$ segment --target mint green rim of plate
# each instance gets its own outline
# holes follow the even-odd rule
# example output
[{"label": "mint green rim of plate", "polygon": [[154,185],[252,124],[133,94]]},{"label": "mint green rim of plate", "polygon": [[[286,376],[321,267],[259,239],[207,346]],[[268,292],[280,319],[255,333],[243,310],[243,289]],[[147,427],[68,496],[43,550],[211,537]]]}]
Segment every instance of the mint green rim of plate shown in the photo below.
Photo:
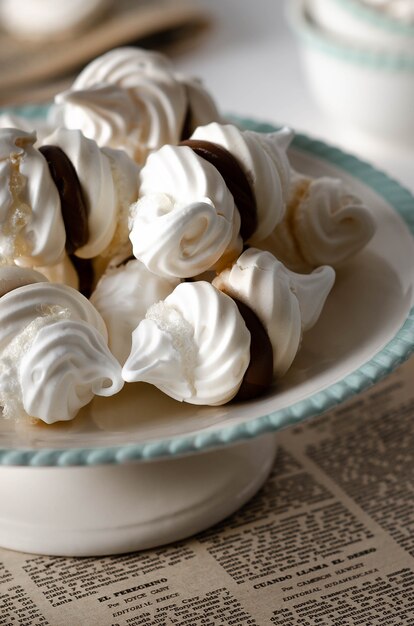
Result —
[{"label": "mint green rim of plate", "polygon": [[[402,327],[391,341],[371,359],[341,380],[301,401],[287,407],[240,424],[188,435],[119,446],[60,449],[0,449],[0,464],[7,466],[30,466],[34,467],[51,466],[67,467],[72,466],[94,466],[100,464],[119,464],[163,458],[170,458],[184,454],[190,454],[239,442],[297,424],[310,417],[320,414],[369,387],[386,376],[407,359],[414,350],[414,306]],[[298,133],[293,142],[293,146],[306,153],[335,165],[364,183],[385,199],[402,218],[413,235],[414,233],[414,196],[398,183],[367,163],[323,142]],[[274,132],[278,127],[248,119],[232,117],[233,122],[244,128],[259,132]],[[42,110],[37,106],[36,114]]]},{"label": "mint green rim of plate", "polygon": [[[288,21],[292,30],[303,44],[312,48],[325,55],[338,59],[343,62],[387,72],[414,72],[414,55],[409,55],[405,53],[394,53],[378,49],[370,49],[351,43],[342,43],[325,32],[312,22],[306,14],[304,0],[289,0],[293,4],[288,6],[287,13]],[[341,3],[347,0],[336,0]]]},{"label": "mint green rim of plate", "polygon": [[380,29],[399,35],[413,37],[413,45],[414,43],[414,25],[405,23],[374,8],[364,4],[358,0],[334,0],[337,4],[341,6],[354,16]]}]

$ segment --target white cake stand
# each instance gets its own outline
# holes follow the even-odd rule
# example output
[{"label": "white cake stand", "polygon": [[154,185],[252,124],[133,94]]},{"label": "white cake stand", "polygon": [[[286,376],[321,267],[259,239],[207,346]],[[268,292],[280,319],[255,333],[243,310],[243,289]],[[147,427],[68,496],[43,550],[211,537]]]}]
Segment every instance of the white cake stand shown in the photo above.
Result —
[{"label": "white cake stand", "polygon": [[[290,371],[266,396],[255,401],[218,407],[199,407],[178,403],[145,384],[127,385],[115,398],[97,398],[71,422],[46,427],[0,420],[0,546],[35,553],[78,556],[112,554],[156,546],[192,535],[228,516],[255,494],[269,474],[275,455],[278,430],[325,410],[379,380],[409,356],[414,346],[414,241],[412,236],[414,220],[414,199],[407,191],[374,168],[323,143],[299,135],[289,155],[295,169],[313,176],[329,175],[343,178],[374,212],[379,228],[367,248],[338,270],[336,283],[317,325],[305,335],[300,350]],[[269,131],[273,128],[252,122],[243,123],[251,129]]]}]

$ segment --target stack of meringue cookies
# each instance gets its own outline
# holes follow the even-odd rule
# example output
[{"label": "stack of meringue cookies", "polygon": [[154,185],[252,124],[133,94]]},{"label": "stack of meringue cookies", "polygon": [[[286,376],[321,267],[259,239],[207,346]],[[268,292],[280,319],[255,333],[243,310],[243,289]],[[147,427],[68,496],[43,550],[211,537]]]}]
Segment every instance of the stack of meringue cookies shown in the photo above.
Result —
[{"label": "stack of meringue cookies", "polygon": [[125,383],[148,382],[176,400],[201,405],[220,405],[233,400],[248,400],[267,392],[290,367],[300,347],[303,334],[315,324],[335,281],[335,268],[356,253],[371,239],[376,226],[370,210],[339,180],[326,177],[313,179],[292,170],[286,153],[293,134],[287,127],[269,135],[243,130],[225,122],[201,82],[176,73],[168,60],[160,54],[127,47],[110,51],[87,65],[69,90],[57,95],[46,120],[30,120],[5,114],[0,117],[0,398],[5,418],[41,420],[47,423],[71,419],[95,396],[110,396],[119,392]]}]

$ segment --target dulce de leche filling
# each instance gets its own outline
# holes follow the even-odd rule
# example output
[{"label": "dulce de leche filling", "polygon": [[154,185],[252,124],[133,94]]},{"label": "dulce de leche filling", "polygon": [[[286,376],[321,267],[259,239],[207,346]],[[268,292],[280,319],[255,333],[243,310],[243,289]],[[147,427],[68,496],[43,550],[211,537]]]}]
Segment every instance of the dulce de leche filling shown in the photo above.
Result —
[{"label": "dulce de leche filling", "polygon": [[50,145],[46,145],[39,148],[47,162],[51,176],[58,191],[61,203],[61,211],[66,233],[66,242],[65,246],[67,254],[71,255],[78,249],[87,243],[89,238],[88,215],[87,206],[83,194],[79,179],[73,164],[63,150],[57,146]]},{"label": "dulce de leche filling", "polygon": [[233,197],[237,208],[240,214],[241,221],[240,234],[243,240],[246,241],[253,235],[257,227],[257,209],[254,195],[245,173],[236,159],[230,152],[218,145],[212,142],[201,140],[194,140],[190,139],[181,142],[180,145],[188,146],[199,156],[203,158],[213,165],[220,173]]},{"label": "dulce de leche filling", "polygon": [[250,362],[245,373],[240,387],[234,399],[235,401],[252,399],[261,395],[270,387],[273,377],[273,348],[269,337],[263,325],[255,313],[246,305],[235,298],[233,298],[243,319],[251,335],[250,354]]}]

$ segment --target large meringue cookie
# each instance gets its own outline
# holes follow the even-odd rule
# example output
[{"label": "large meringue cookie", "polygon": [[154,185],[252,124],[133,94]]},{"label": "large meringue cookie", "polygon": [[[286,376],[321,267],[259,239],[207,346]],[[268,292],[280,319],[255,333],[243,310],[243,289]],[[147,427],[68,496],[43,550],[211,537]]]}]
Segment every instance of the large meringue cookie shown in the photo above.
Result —
[{"label": "large meringue cookie", "polygon": [[198,405],[215,405],[224,404],[236,395],[250,360],[250,334],[233,300],[215,289],[211,284],[202,281],[182,283],[163,301],[152,306],[133,334],[131,353],[123,369],[124,380],[131,382],[144,381],[154,385],[173,398]]},{"label": "large meringue cookie", "polygon": [[22,402],[25,413],[48,423],[73,419],[81,408],[90,402],[95,395],[107,397],[118,393],[123,387],[120,366],[109,350],[101,333],[95,328],[85,322],[69,320],[60,321],[40,329],[29,349],[22,356],[19,368],[19,376],[22,393]]},{"label": "large meringue cookie", "polygon": [[[178,143],[186,114],[187,106],[186,90],[174,76],[173,68],[168,59],[159,53],[129,47],[125,47],[112,50],[97,58],[88,65],[79,75],[72,86],[72,90],[85,90],[98,83],[105,83],[114,85],[126,91],[131,99],[137,111],[137,121],[140,127],[140,143],[143,149],[139,159],[143,161],[148,151],[156,149],[167,143]],[[69,109],[64,123],[72,124]]]},{"label": "large meringue cookie", "polygon": [[303,331],[308,330],[317,320],[327,297],[334,283],[335,273],[331,267],[323,267],[308,275],[295,274],[289,270],[269,252],[248,248],[237,260],[232,267],[224,270],[213,280],[213,285],[218,289],[243,302],[254,311],[267,331],[273,347],[273,365],[274,375],[279,377],[286,373],[293,361],[299,348]]},{"label": "large meringue cookie", "polygon": [[330,265],[335,267],[349,259],[363,248],[373,236],[376,226],[373,214],[347,187],[345,183],[338,179],[323,177],[316,179],[310,179],[293,172],[292,188],[285,218],[275,229],[272,235],[258,245],[261,249],[269,250],[295,271],[308,271],[321,265]]},{"label": "large meringue cookie", "polygon": [[87,138],[78,130],[71,130],[59,128],[43,140],[44,145],[52,145],[61,148],[72,163],[76,171],[85,199],[88,209],[89,240],[85,245],[76,250],[76,256],[83,258],[91,258],[102,254],[112,243],[120,222],[124,222],[123,235],[126,239],[127,223],[127,207],[137,196],[138,171],[135,164],[121,151],[109,150],[101,150],[96,142]]},{"label": "large meringue cookie", "polygon": [[80,408],[89,402],[94,395],[108,396],[118,392],[123,386],[120,366],[107,347],[107,332],[103,320],[87,299],[70,287],[39,282],[17,288],[0,298],[0,403],[5,417],[19,418],[29,415],[49,423],[56,421],[72,419]]},{"label": "large meringue cookie", "polygon": [[224,148],[236,158],[243,170],[251,186],[256,201],[258,224],[254,233],[248,243],[254,245],[269,235],[284,216],[290,181],[290,167],[286,151],[293,137],[292,131],[286,128],[271,134],[263,134],[250,131],[242,131],[232,125],[225,125],[214,122],[205,126],[197,128],[190,139],[210,141]]},{"label": "large meringue cookie", "polygon": [[24,265],[47,265],[60,261],[64,253],[66,235],[60,208],[60,200],[58,192],[51,177],[47,163],[42,154],[33,147],[37,136],[14,128],[0,129],[0,257],[2,261]]},{"label": "large meringue cookie", "polygon": [[90,298],[91,302],[99,312],[104,320],[108,331],[110,349],[121,364],[125,362],[131,350],[132,333],[144,317],[149,307],[153,304],[166,298],[179,283],[179,279],[166,279],[151,273],[139,260],[132,260],[117,268],[110,269],[102,276]]},{"label": "large meringue cookie", "polygon": [[131,207],[130,235],[134,256],[143,262],[151,272],[167,277],[194,277],[209,269],[225,265],[241,252],[242,242],[239,234],[240,226],[240,215],[235,207],[233,198],[222,177],[214,166],[195,154],[188,146],[165,146],[156,152],[150,155],[140,174],[140,196],[138,202]]},{"label": "large meringue cookie", "polygon": [[159,53],[128,47],[113,50],[97,58],[82,71],[69,90],[56,96],[51,119],[68,128],[79,128],[88,137],[95,140],[99,145],[123,149],[139,163],[143,163],[149,152],[159,149],[163,144],[177,144],[182,137],[183,129],[192,132],[197,125],[221,119],[213,100],[198,80],[176,74],[168,59]]}]

